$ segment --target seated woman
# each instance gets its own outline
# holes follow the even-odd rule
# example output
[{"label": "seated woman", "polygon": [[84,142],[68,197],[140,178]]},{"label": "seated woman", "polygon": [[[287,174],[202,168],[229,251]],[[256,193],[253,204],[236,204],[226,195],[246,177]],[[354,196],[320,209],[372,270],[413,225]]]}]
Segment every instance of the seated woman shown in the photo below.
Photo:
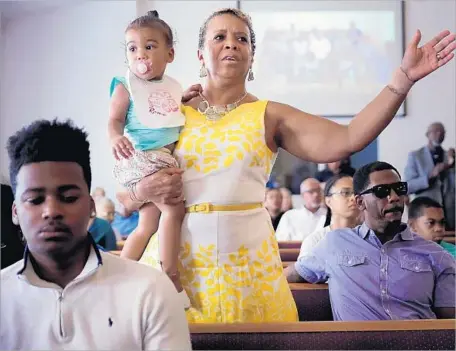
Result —
[{"label": "seated woman", "polygon": [[303,241],[300,252],[300,256],[304,255],[312,250],[327,233],[333,230],[343,228],[353,228],[361,223],[361,213],[356,205],[353,187],[353,177],[342,174],[338,174],[327,181],[324,190],[324,200],[328,210],[325,223],[323,228],[318,228]]}]

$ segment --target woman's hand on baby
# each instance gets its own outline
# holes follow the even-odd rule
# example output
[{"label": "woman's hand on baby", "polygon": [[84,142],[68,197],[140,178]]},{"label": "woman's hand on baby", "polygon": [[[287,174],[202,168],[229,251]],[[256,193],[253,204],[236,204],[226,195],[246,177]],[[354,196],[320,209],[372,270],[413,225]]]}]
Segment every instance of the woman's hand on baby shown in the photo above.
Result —
[{"label": "woman's hand on baby", "polygon": [[166,168],[168,169],[163,169],[141,180],[137,185],[137,193],[141,199],[145,198],[155,203],[167,204],[168,205],[173,205],[181,203],[184,199],[183,192],[183,187],[182,176],[183,170],[176,168]]},{"label": "woman's hand on baby", "polygon": [[185,90],[182,96],[182,103],[184,104],[188,102],[199,95],[200,92],[202,92],[202,88],[201,84],[196,84],[191,86],[186,90]]},{"label": "woman's hand on baby", "polygon": [[132,156],[134,152],[134,148],[132,144],[129,139],[122,135],[115,138],[112,142],[112,150],[113,154],[116,159],[117,160],[121,160],[121,158],[127,159]]}]

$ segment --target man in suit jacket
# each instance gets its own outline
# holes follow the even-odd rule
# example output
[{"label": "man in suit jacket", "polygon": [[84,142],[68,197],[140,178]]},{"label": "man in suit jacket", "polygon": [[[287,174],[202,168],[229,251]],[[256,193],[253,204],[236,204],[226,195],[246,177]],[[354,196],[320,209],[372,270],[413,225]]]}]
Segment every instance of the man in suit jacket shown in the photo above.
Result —
[{"label": "man in suit jacket", "polygon": [[428,139],[428,144],[420,149],[410,152],[405,170],[405,179],[408,183],[409,194],[414,194],[418,197],[422,196],[426,196],[438,202],[444,207],[445,215],[447,219],[447,230],[454,230],[455,226],[455,188],[454,149],[447,152],[443,149],[441,145],[445,137],[445,129],[442,123],[437,122],[430,125],[427,130],[426,135]]}]

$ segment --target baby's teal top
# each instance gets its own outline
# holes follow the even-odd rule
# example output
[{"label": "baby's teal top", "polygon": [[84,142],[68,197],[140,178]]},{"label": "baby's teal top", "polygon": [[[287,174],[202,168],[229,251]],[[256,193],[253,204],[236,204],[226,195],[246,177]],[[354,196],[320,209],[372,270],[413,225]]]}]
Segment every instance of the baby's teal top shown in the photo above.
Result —
[{"label": "baby's teal top", "polygon": [[[135,112],[133,102],[130,95],[130,104],[127,113],[124,130],[129,136],[133,143],[134,148],[142,151],[158,149],[170,144],[177,142],[180,134],[181,127],[177,127],[154,129],[149,128],[143,125],[138,119]],[[114,77],[111,83],[110,92],[111,97],[117,84],[122,84],[128,92],[128,89],[125,77]]]}]

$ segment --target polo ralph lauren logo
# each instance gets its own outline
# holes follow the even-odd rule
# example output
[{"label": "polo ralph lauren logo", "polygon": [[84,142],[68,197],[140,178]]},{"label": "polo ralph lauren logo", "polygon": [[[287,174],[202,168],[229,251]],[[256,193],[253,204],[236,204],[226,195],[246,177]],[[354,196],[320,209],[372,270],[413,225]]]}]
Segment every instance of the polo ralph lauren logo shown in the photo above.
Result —
[{"label": "polo ralph lauren logo", "polygon": [[109,316],[108,320],[109,326],[110,328],[113,324],[113,322],[111,318]]}]

